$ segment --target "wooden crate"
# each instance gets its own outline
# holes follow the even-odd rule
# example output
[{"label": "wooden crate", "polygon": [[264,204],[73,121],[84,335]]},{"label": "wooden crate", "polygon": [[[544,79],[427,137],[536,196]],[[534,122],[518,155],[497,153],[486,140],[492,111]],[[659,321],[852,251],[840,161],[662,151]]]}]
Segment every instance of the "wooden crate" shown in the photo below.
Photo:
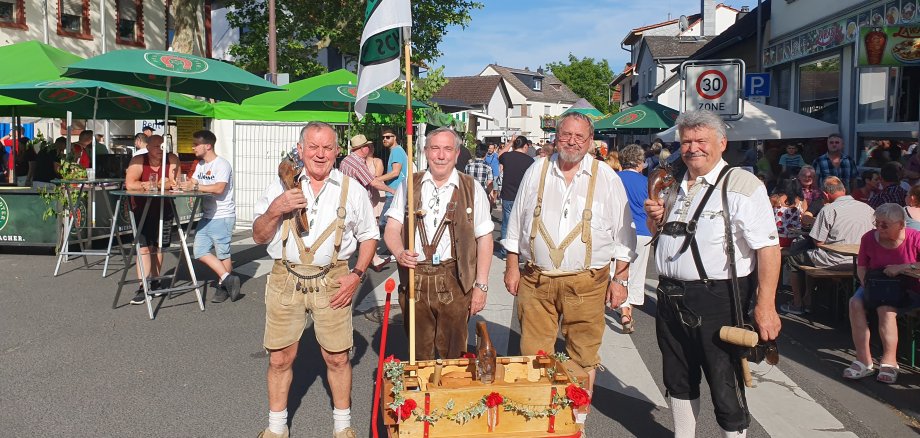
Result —
[{"label": "wooden crate", "polygon": [[[381,405],[385,424],[391,438],[428,438],[455,437],[474,438],[497,437],[580,437],[583,425],[576,422],[572,406],[561,406],[554,416],[527,418],[522,412],[505,410],[503,405],[491,410],[498,420],[490,432],[488,414],[471,417],[465,424],[440,415],[434,422],[420,421],[417,414],[432,415],[461,412],[480,403],[483,398],[494,392],[500,394],[506,401],[534,412],[546,412],[547,407],[553,406],[553,393],[564,399],[568,385],[580,386],[587,384],[587,375],[580,366],[569,360],[559,361],[552,357],[519,356],[498,358],[495,382],[486,385],[475,379],[475,359],[460,359],[443,361],[441,385],[433,385],[430,380],[435,372],[435,361],[418,362],[415,366],[404,364],[403,380],[405,388],[401,394],[405,399],[413,399],[418,407],[408,419],[398,422],[395,414],[389,406],[394,400],[392,381],[384,377]],[[453,410],[445,409],[453,400]]]}]

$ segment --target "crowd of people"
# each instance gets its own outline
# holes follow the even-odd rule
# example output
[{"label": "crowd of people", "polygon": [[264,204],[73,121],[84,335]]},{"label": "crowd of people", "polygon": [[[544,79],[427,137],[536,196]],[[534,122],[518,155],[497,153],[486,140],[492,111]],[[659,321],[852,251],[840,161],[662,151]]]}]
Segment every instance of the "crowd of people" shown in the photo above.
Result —
[{"label": "crowd of people", "polygon": [[[762,344],[776,339],[782,329],[775,298],[783,268],[793,298],[779,310],[796,316],[810,311],[813,294],[804,288],[804,269],[843,267],[852,260],[824,249],[829,244],[860,244],[855,271],[861,285],[848,304],[856,358],[842,376],[857,380],[877,372],[880,383],[896,382],[897,312],[920,307],[920,281],[903,276],[920,262],[920,189],[920,161],[909,155],[906,166],[894,160],[860,174],[855,161],[846,155],[841,136],[827,138],[827,152],[807,165],[794,144],[778,160],[785,177],[766,184],[758,177],[757,148],[745,149],[739,166],[729,166],[723,156],[728,146],[725,123],[714,113],[690,110],[677,117],[679,143],[630,144],[617,150],[595,141],[592,119],[574,112],[561,117],[553,143],[537,145],[520,135],[500,144],[478,142],[471,152],[459,134],[445,127],[427,133],[423,152],[428,168],[407,178],[408,158],[393,129],[382,129],[381,144],[388,152],[387,163],[374,156],[374,142],[361,133],[348,139],[348,153],[336,167],[341,144],[334,126],[311,121],[298,133],[296,153],[304,168],[293,187],[275,179],[256,203],[252,234],[275,262],[266,283],[264,347],[268,352],[268,424],[260,437],[287,437],[287,404],[299,342],[310,319],[327,369],[335,437],[356,437],[351,421],[352,304],[368,269],[381,270],[394,261],[400,276],[399,304],[405,313],[414,305],[417,359],[458,358],[467,350],[468,320],[489,305],[489,271],[503,268],[506,291],[514,296],[521,333],[519,351],[526,356],[553,350],[558,331],[563,331],[566,354],[589,375],[584,387],[591,395],[605,328],[605,309],[617,312],[624,335],[636,331],[632,308],[644,305],[647,265],[653,262],[658,273],[656,335],[664,364],[662,376],[673,414],[675,436],[694,436],[700,404],[700,385],[705,375],[722,436],[744,436],[750,423],[738,353],[718,336],[722,326],[753,325]],[[161,168],[163,136],[138,132],[125,183],[127,190],[148,190],[165,178],[167,187],[210,193],[196,228],[193,256],[211,269],[218,281],[212,302],[240,299],[241,280],[233,271],[229,242],[236,223],[231,162],[215,154],[216,136],[205,129],[194,133],[195,170],[182,176],[178,157],[171,153]],[[139,288],[131,303],[140,304],[168,290],[158,280],[163,248],[170,245],[169,226],[161,231],[154,219],[141,228],[138,279],[150,279],[149,289]],[[28,174],[36,183],[50,182],[67,150],[63,136],[37,156]],[[883,351],[877,367],[871,358],[866,314],[878,312]],[[648,173],[667,162],[677,182],[660,193],[649,192]],[[72,149],[69,159],[81,164],[96,136],[86,130]],[[136,216],[158,217],[161,204],[136,197],[130,205]],[[413,269],[417,301],[409,302],[405,288]],[[493,209],[501,219],[500,241],[493,241]],[[302,230],[295,222],[302,211],[310,225]],[[415,210],[408,210],[410,180]],[[493,254],[505,263],[493,267]],[[414,250],[406,242],[414,234]],[[410,214],[416,227],[409,233]],[[175,212],[162,211],[169,221]]]}]

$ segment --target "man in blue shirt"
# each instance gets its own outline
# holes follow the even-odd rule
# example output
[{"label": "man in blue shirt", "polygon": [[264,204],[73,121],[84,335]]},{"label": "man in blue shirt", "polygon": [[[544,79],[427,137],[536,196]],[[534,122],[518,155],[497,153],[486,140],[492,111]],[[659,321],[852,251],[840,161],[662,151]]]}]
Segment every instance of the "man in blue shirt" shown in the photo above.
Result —
[{"label": "man in blue shirt", "polygon": [[831,134],[827,139],[827,152],[815,159],[812,165],[815,168],[817,181],[822,181],[829,176],[834,176],[840,178],[847,187],[848,194],[855,186],[855,182],[858,175],[858,169],[854,160],[844,153],[844,145],[843,140],[840,134]]},{"label": "man in blue shirt", "polygon": [[[387,165],[386,173],[377,178],[385,183],[394,190],[399,186],[402,181],[406,179],[406,173],[408,157],[405,151],[397,142],[395,132],[389,128],[382,129],[382,143],[389,151],[389,157]],[[388,211],[393,198],[392,193],[387,193],[386,200],[383,209],[384,212]],[[381,227],[385,226],[386,222],[386,215],[381,215]]]}]

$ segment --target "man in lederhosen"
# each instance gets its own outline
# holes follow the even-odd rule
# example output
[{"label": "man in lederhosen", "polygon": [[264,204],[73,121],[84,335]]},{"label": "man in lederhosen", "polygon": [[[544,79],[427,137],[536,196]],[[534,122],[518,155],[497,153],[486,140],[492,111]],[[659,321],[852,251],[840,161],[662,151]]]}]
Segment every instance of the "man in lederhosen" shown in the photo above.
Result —
[{"label": "man in lederhosen", "polygon": [[[615,309],[626,300],[629,263],[635,256],[636,235],[625,189],[620,179],[612,169],[596,160],[587,152],[593,148],[593,124],[590,118],[578,113],[568,113],[560,118],[556,140],[556,154],[536,161],[525,173],[510,218],[507,237],[503,243],[508,251],[504,283],[510,293],[517,296],[517,307],[521,328],[520,350],[523,355],[534,355],[540,350],[553,352],[560,320],[568,356],[588,373],[587,390],[591,391],[600,357],[598,353],[605,327],[605,303]],[[518,262],[524,262],[523,274]]]},{"label": "man in lederhosen", "polygon": [[[285,191],[281,178],[275,179],[256,203],[252,237],[257,244],[268,244],[268,254],[275,262],[266,284],[266,321],[263,345],[269,352],[268,384],[269,406],[269,425],[259,437],[287,437],[287,401],[293,374],[291,367],[297,355],[298,345],[307,323],[307,313],[311,313],[316,338],[327,368],[327,377],[333,403],[334,438],[354,438],[356,434],[350,423],[352,371],[348,353],[353,346],[352,301],[374,253],[379,233],[366,190],[356,181],[333,168],[339,148],[336,132],[329,124],[311,121],[301,131],[296,149],[305,164],[297,185]],[[291,213],[306,210],[308,228],[301,235]],[[357,250],[358,254],[354,269],[349,270],[348,261]]]},{"label": "man in lederhosen", "polygon": [[[718,115],[707,111],[689,111],[680,115],[676,122],[680,138],[680,154],[687,171],[677,175],[678,180],[661,200],[648,200],[645,204],[650,230],[664,223],[657,245],[655,257],[659,278],[656,323],[658,343],[661,350],[664,382],[671,405],[676,437],[694,437],[699,403],[701,377],[704,373],[709,384],[717,421],[726,437],[744,436],[751,421],[745,398],[738,350],[718,338],[721,326],[732,326],[741,315],[733,315],[733,300],[737,299],[746,316],[750,296],[756,296],[753,318],[762,342],[775,339],[780,331],[780,323],[775,306],[775,294],[780,266],[780,248],[770,202],[764,185],[754,174],[736,169],[731,172],[722,157],[727,145],[725,124]],[[733,269],[736,273],[738,291],[731,288]],[[729,251],[737,255],[732,265],[728,255]],[[726,236],[726,221],[731,225],[731,235]]]},{"label": "man in lederhosen", "polygon": [[[485,307],[488,290],[488,277],[493,246],[492,233],[494,226],[491,220],[489,199],[482,187],[471,177],[455,170],[460,148],[466,147],[462,138],[450,128],[439,128],[426,135],[425,153],[429,167],[426,172],[414,174],[412,179],[415,211],[407,212],[407,187],[405,182],[397,188],[392,205],[386,212],[388,219],[383,239],[399,265],[402,287],[398,298],[404,315],[408,315],[407,281],[409,268],[415,268],[416,358],[422,360],[441,358],[457,358],[467,349],[468,319]],[[415,251],[407,251],[407,214],[415,214]],[[408,332],[408,319],[405,325]]]}]

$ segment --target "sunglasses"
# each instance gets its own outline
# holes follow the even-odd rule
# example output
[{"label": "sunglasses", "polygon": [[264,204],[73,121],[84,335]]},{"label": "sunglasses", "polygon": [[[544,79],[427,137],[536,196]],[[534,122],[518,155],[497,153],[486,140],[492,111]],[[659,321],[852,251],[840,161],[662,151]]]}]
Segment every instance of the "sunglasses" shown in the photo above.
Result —
[{"label": "sunglasses", "polygon": [[396,135],[385,135],[383,136],[382,137],[382,138],[387,139],[397,138],[394,136]]}]

